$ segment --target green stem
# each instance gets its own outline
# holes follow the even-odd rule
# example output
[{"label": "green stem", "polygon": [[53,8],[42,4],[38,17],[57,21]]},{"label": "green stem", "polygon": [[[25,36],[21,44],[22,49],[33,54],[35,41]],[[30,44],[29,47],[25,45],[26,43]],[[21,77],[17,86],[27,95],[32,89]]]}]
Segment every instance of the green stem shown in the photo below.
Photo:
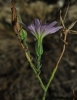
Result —
[{"label": "green stem", "polygon": [[[38,79],[43,90],[44,92],[45,90],[45,85],[43,83],[41,78],[38,73],[36,68],[32,62],[32,61],[29,54],[28,47],[25,49],[25,47],[22,43],[18,37],[21,47],[22,46],[23,49],[25,53],[27,59],[30,64],[30,65]],[[26,51],[26,49],[27,49],[27,50]]]},{"label": "green stem", "polygon": [[50,85],[51,81],[52,81],[57,70],[57,67],[56,67],[51,75],[51,76],[45,89],[42,100],[45,100],[46,98],[47,91]]},{"label": "green stem", "polygon": [[[53,79],[56,72],[58,68],[59,62],[60,64],[61,59],[63,56],[65,49],[66,44],[64,43],[62,51],[59,58],[57,63],[53,71],[47,84],[45,89],[46,89],[44,92],[42,100],[45,100],[48,88],[49,88],[50,84]],[[67,32],[64,37],[64,42],[66,42]]]},{"label": "green stem", "polygon": [[50,84],[53,79],[58,67],[54,67],[56,68],[54,69],[52,74],[51,75],[46,87],[46,91],[44,92],[43,99],[41,100],[45,100],[48,88],[49,88]]},{"label": "green stem", "polygon": [[58,67],[55,67],[51,75],[47,85],[46,88],[47,91],[50,84],[53,79]]},{"label": "green stem", "polygon": [[37,70],[39,73],[41,66],[40,61],[41,59],[41,55],[37,57]]},{"label": "green stem", "polygon": [[42,100],[45,100],[46,99],[46,95],[47,91],[44,91],[43,97]]},{"label": "green stem", "polygon": [[27,52],[25,52],[27,59],[29,62],[31,67],[36,75],[36,76],[38,79],[43,90],[45,91],[45,86],[42,81],[36,69],[29,56]]},{"label": "green stem", "polygon": [[37,77],[43,90],[44,92],[46,89],[46,88],[41,79],[39,75],[37,75]]}]

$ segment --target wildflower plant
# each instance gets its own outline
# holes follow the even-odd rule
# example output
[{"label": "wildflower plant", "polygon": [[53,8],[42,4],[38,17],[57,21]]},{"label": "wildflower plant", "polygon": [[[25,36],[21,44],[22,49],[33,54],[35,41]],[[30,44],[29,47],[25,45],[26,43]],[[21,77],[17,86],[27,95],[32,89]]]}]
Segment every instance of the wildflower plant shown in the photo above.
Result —
[{"label": "wildflower plant", "polygon": [[40,62],[41,56],[43,53],[43,47],[42,42],[43,44],[43,38],[49,34],[51,34],[57,32],[60,28],[61,30],[62,26],[56,26],[54,25],[58,23],[55,21],[49,24],[47,23],[42,24],[42,22],[38,19],[34,19],[32,23],[28,26],[27,26],[23,23],[21,23],[26,30],[26,31],[30,31],[28,32],[32,33],[36,40],[35,48],[38,61],[37,59],[37,70],[39,71],[41,67]]},{"label": "wildflower plant", "polygon": [[[47,91],[49,87],[51,82],[53,79],[56,72],[61,59],[64,53],[66,44],[67,44],[66,40],[67,38],[67,34],[71,32],[77,33],[75,32],[77,31],[72,31],[71,29],[75,24],[77,21],[73,22],[69,27],[67,30],[64,24],[64,21],[61,16],[61,12],[60,14],[60,18],[62,25],[63,26],[54,26],[58,23],[55,21],[54,21],[51,23],[50,24],[46,23],[41,23],[43,22],[38,19],[34,19],[30,25],[26,26],[22,21],[19,14],[18,15],[16,8],[15,9],[15,4],[12,0],[12,9],[11,7],[12,13],[12,25],[16,35],[20,43],[20,44],[24,51],[27,59],[30,64],[30,65],[33,70],[33,71],[35,74],[39,82],[41,87],[42,87],[44,93],[43,94],[42,100],[45,100],[46,98]],[[61,40],[62,40],[64,44],[63,43],[63,48],[59,58],[55,67],[52,73],[51,74],[49,79],[47,85],[45,85],[40,76],[41,66],[42,68],[41,63],[41,57],[43,53],[44,49],[43,51],[43,41],[44,37],[50,34],[52,34],[60,30],[60,29],[62,30],[61,35],[62,37],[62,34],[64,34],[63,37],[64,35],[63,40],[61,37]],[[27,32],[31,32],[29,33],[33,34],[34,38],[36,39],[35,44],[35,48],[37,60],[37,66],[36,66],[33,64],[29,49],[28,50],[28,45],[26,39],[27,41],[27,34],[28,36]],[[65,14],[64,19],[66,15],[67,14]]]}]

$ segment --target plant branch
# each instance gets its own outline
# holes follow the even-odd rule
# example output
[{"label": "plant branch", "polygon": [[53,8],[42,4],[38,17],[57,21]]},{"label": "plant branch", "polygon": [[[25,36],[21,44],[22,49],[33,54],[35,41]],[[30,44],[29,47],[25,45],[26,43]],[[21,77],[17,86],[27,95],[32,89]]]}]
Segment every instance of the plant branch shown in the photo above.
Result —
[{"label": "plant branch", "polygon": [[27,53],[27,49],[26,51],[25,48],[23,44],[22,44],[20,40],[20,44],[24,51],[27,59],[30,64],[30,65],[34,72],[39,81],[41,86],[44,91],[45,91],[45,86],[42,81],[41,78],[38,73],[36,68],[32,62],[30,57],[29,56],[28,51]]}]

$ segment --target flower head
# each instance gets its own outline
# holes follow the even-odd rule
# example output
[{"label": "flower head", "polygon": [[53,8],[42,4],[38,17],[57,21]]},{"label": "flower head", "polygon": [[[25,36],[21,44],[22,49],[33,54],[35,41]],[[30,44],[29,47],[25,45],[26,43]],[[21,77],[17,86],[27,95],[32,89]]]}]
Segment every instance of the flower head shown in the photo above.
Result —
[{"label": "flower head", "polygon": [[35,48],[37,56],[38,57],[40,58],[43,53],[43,49],[42,42],[43,38],[49,34],[51,34],[57,32],[60,28],[61,30],[62,26],[54,26],[58,23],[55,21],[49,24],[45,23],[43,25],[39,19],[34,19],[34,21],[28,26],[27,26],[23,23],[21,23],[26,30],[32,33],[35,37],[37,41],[36,40]]},{"label": "flower head", "polygon": [[36,38],[36,39],[40,38],[43,39],[46,35],[51,34],[57,32],[60,28],[61,30],[62,26],[54,26],[58,23],[55,21],[49,24],[47,23],[42,24],[40,20],[38,19],[34,19],[34,21],[28,26],[27,26],[23,23],[21,23],[27,31],[31,32]]}]

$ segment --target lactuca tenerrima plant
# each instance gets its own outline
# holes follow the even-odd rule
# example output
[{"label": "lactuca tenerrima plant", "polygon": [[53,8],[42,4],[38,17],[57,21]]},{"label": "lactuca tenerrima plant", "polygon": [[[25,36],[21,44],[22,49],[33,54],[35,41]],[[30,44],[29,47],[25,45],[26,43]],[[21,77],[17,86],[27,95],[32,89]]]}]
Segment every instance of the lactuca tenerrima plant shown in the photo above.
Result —
[{"label": "lactuca tenerrima plant", "polygon": [[[46,99],[46,95],[51,82],[52,82],[52,81],[57,70],[59,64],[64,53],[65,49],[66,42],[67,36],[68,33],[73,32],[77,33],[76,31],[69,30],[75,25],[75,24],[77,21],[77,20],[73,23],[72,23],[67,30],[65,27],[64,22],[61,16],[61,15],[60,13],[60,18],[62,25],[62,26],[55,26],[57,22],[55,21],[49,24],[47,23],[42,24],[44,23],[40,23],[42,22],[38,19],[36,19],[28,26],[27,27],[24,23],[23,24],[21,19],[19,15],[18,13],[17,15],[17,9],[15,8],[15,4],[13,0],[12,1],[12,9],[11,7],[12,13],[12,26],[20,43],[20,44],[24,51],[27,59],[30,65],[30,66],[33,70],[33,71],[35,74],[40,83],[41,88],[42,87],[44,94],[43,92],[42,100],[45,100]],[[41,65],[40,67],[40,62],[41,56],[43,53],[43,45],[42,47],[43,38],[49,34],[55,33],[56,32],[60,29],[61,29],[63,25],[63,29],[66,29],[63,31],[62,29],[64,36],[62,40],[64,42],[62,51],[55,67],[53,71],[53,73],[52,71],[49,79],[47,83],[48,84],[44,84],[44,83],[41,78],[40,74],[38,74],[38,70],[39,72]],[[31,32],[34,36],[36,39],[36,43],[35,47],[37,56],[37,70],[36,67],[33,63],[29,53],[28,46],[27,41],[26,43],[27,37],[27,31]],[[26,32],[21,25],[19,24],[21,23],[23,25],[26,30]],[[65,13],[64,20],[66,15]],[[67,14],[67,11],[66,12]]]},{"label": "lactuca tenerrima plant", "polygon": [[37,58],[37,63],[38,61],[37,66],[38,71],[41,67],[40,62],[41,56],[43,53],[43,48],[42,44],[43,38],[49,34],[51,34],[57,32],[60,28],[61,30],[62,26],[54,26],[58,23],[55,21],[49,24],[47,23],[43,23],[38,19],[34,19],[32,23],[31,24],[27,26],[23,23],[21,21],[21,23],[26,30],[33,34],[36,39],[36,43],[35,47]]}]

